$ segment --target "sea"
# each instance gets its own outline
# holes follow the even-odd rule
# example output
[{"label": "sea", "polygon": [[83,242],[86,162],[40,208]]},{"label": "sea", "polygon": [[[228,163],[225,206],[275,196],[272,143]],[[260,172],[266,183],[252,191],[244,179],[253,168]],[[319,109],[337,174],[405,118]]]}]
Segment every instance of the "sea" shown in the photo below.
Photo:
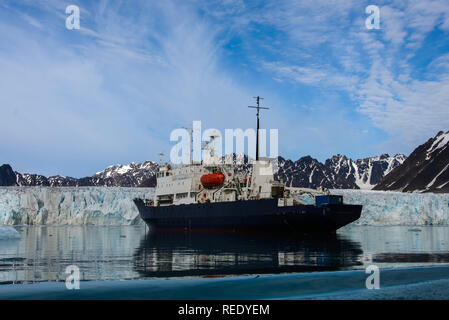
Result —
[{"label": "sea", "polygon": [[[22,238],[0,241],[0,299],[56,298],[67,299],[97,298],[102,299],[283,299],[394,299],[399,298],[434,299],[447,299],[449,295],[449,227],[429,226],[347,226],[330,235],[306,235],[251,233],[213,233],[155,232],[142,225],[134,226],[14,226]],[[73,273],[76,269],[80,282],[80,290],[69,290],[67,286],[68,279]],[[373,287],[375,275],[378,280],[378,289]]]}]

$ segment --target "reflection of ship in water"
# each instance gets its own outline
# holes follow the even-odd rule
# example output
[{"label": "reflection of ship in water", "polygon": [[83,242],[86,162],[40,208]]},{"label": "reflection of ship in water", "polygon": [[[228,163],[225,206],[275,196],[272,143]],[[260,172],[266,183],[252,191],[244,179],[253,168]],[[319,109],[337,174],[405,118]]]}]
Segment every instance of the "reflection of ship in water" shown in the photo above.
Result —
[{"label": "reflection of ship in water", "polygon": [[305,235],[299,236],[259,233],[232,233],[226,234],[204,233],[150,232],[140,245],[134,256],[134,270],[144,277],[168,277],[261,274],[292,272],[329,271],[339,270],[361,265],[361,257],[363,252],[359,243],[345,239],[338,235]]}]

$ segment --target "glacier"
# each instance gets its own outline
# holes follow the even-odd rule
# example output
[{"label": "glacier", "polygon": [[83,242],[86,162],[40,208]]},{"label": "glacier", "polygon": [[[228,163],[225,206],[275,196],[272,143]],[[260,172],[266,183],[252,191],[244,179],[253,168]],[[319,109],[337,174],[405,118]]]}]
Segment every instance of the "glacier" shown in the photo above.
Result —
[{"label": "glacier", "polygon": [[142,223],[137,209],[133,202],[133,198],[153,198],[154,188],[97,187],[96,187],[8,187],[0,189],[0,225],[130,225]]},{"label": "glacier", "polygon": [[331,194],[342,195],[345,203],[350,204],[362,204],[363,206],[361,217],[351,225],[372,225],[376,226],[393,225],[407,225],[414,226],[437,225],[444,226],[449,225],[449,194],[439,193],[406,193],[390,191],[354,190],[330,190]]},{"label": "glacier", "polygon": [[[0,191],[0,225],[128,225],[143,224],[137,209],[132,200],[137,197],[151,199],[154,195],[154,188],[102,187],[2,187]],[[431,225],[449,225],[449,194],[417,193],[404,193],[388,191],[354,190],[336,190],[330,190],[332,194],[343,195],[345,204],[363,204],[362,216],[352,225],[414,225],[418,226]]]}]

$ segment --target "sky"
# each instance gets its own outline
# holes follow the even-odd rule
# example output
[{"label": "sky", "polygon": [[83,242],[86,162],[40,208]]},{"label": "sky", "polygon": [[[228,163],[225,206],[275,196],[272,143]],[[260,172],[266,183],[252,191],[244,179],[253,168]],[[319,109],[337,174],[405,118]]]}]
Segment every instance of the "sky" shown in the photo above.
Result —
[{"label": "sky", "polygon": [[[46,0],[0,0],[0,163],[10,163],[15,171],[77,177],[89,176],[111,165],[159,159],[158,152],[169,154],[174,144],[169,137],[173,129],[192,126],[193,121],[201,121],[203,129],[252,128],[256,125],[255,111],[246,107],[255,103],[253,97],[259,95],[270,109],[261,111],[261,127],[279,129],[279,155],[294,160],[309,154],[321,162],[335,154],[343,154],[354,159],[384,154],[409,153],[440,131],[449,129],[449,0],[404,1],[322,0],[307,1],[295,0],[260,1],[230,0],[219,1],[173,0],[82,1]],[[66,29],[66,8],[71,4],[80,8],[80,29]],[[367,29],[367,5],[379,6],[380,29]]]}]

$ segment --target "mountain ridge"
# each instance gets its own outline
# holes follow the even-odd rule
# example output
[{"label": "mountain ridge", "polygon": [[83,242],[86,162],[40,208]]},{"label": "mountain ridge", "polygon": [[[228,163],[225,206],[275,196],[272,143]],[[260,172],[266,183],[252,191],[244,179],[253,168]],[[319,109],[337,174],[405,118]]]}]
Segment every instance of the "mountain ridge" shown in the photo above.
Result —
[{"label": "mountain ridge", "polygon": [[[316,188],[321,187],[337,189],[371,189],[381,178],[403,162],[406,157],[400,154],[391,157],[386,154],[380,156],[361,159],[355,161],[343,155],[337,154],[322,163],[308,155],[300,158],[295,161],[278,157],[277,166],[278,170],[275,174],[275,179],[281,180],[289,186],[296,187]],[[89,177],[77,178],[57,176],[46,177],[42,175],[14,172],[10,165],[4,165],[0,167],[0,185],[7,186],[96,186],[147,187],[152,187],[156,185],[156,175],[158,164],[151,161],[146,161],[142,163],[131,163],[127,165],[113,165]],[[237,164],[237,171],[251,173],[251,162],[247,155],[226,155],[227,160]]]},{"label": "mountain ridge", "polygon": [[437,135],[415,149],[403,163],[402,165],[397,167],[388,174],[375,186],[374,190],[388,190],[406,192],[426,192],[445,193],[449,192],[449,131],[446,132],[440,131]]}]

